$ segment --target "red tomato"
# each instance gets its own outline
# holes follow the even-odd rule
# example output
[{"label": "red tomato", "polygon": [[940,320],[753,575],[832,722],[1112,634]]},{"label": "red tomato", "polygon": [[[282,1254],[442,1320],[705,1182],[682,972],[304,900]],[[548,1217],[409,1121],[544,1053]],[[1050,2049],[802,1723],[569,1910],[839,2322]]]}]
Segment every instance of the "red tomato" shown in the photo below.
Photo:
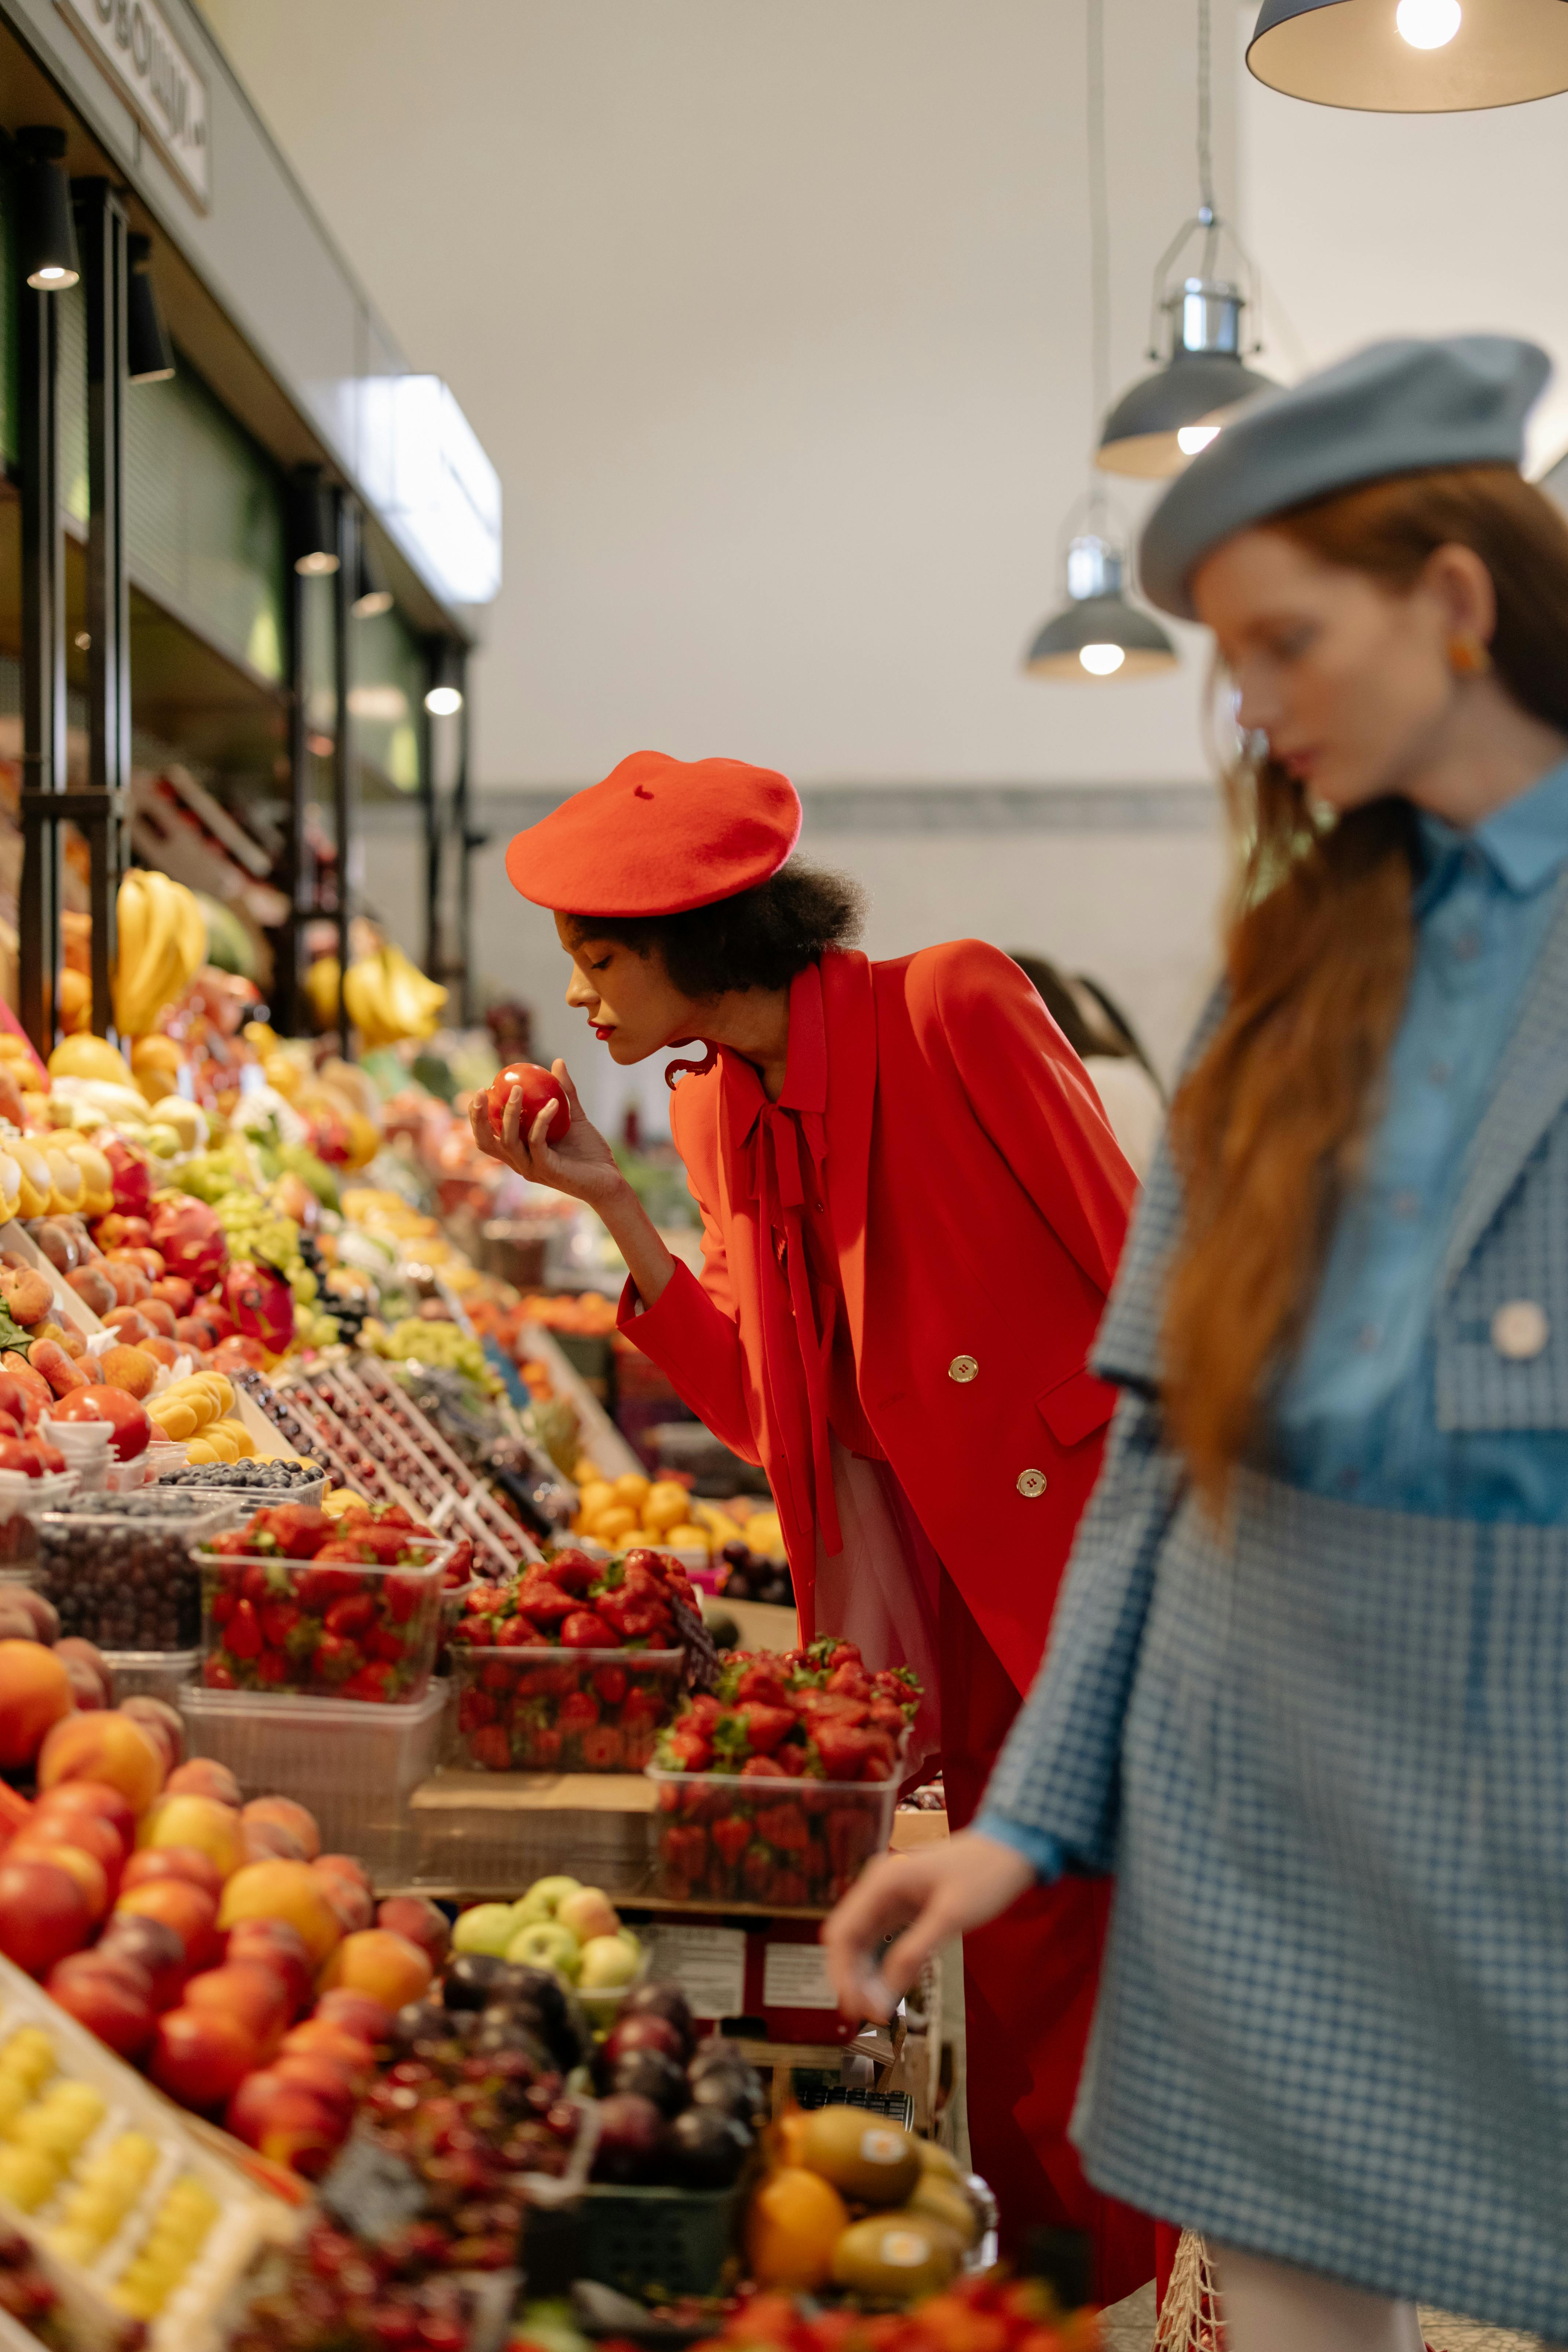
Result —
[{"label": "red tomato", "polygon": [[65,1422],[107,1421],[110,1425],[110,1449],[119,1459],[127,1459],[144,1452],[151,1439],[152,1423],[142,1405],[121,1391],[108,1386],[91,1385],[72,1391],[68,1397],[55,1401],[51,1419]]},{"label": "red tomato", "polygon": [[564,1139],[570,1125],[570,1113],[562,1086],[550,1071],[530,1062],[509,1063],[490,1087],[488,1100],[489,1118],[494,1134],[500,1135],[512,1090],[520,1087],[522,1097],[519,1116],[519,1134],[526,1140],[536,1118],[548,1103],[557,1106],[546,1133],[546,1141],[552,1145]]}]

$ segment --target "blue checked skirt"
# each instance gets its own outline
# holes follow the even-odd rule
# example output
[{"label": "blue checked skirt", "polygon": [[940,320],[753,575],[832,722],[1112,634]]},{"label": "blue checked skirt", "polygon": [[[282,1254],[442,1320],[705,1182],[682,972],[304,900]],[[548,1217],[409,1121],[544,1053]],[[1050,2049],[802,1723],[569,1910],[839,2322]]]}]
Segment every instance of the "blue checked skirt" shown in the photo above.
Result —
[{"label": "blue checked skirt", "polygon": [[1372,2288],[1568,2339],[1568,1529],[1431,1519],[1342,1505],[1251,1475],[1241,1477],[1229,1541],[1187,1500],[1164,1533],[1122,1719],[1113,1859],[1119,1885],[1098,2012],[1074,2128],[1089,2176],[1100,2188],[1214,2236]]}]

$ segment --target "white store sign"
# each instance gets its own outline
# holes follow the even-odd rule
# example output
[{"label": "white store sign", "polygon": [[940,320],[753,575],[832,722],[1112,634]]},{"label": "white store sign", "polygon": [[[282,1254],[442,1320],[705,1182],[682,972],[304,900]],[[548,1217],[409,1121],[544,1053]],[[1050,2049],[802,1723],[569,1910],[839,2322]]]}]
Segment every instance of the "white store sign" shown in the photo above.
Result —
[{"label": "white store sign", "polygon": [[189,194],[205,210],[209,201],[208,93],[206,85],[172,26],[158,0],[57,0],[64,15],[124,97]]}]

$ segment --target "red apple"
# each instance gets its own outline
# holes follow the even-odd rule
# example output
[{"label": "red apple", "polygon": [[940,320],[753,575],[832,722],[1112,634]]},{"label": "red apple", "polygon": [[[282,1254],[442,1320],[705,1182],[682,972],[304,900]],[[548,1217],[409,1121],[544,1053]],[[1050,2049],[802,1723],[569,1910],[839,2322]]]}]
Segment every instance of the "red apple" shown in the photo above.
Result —
[{"label": "red apple", "polygon": [[223,1878],[212,1858],[197,1848],[174,1846],[163,1848],[145,1847],[133,1855],[126,1865],[121,1882],[123,1892],[158,1879],[182,1879],[204,1891],[216,1905],[222,1891]]},{"label": "red apple", "polygon": [[145,1970],[130,1962],[117,1963],[112,1957],[89,1951],[59,1962],[51,1972],[45,1987],[52,2000],[121,2057],[133,2060],[145,2049],[153,2035],[157,2020],[152,1999],[152,1980]]},{"label": "red apple", "polygon": [[88,1896],[73,1872],[50,1860],[30,1856],[13,1858],[9,1851],[0,1860],[0,1953],[28,1973],[41,1978],[60,1959],[82,1948],[89,1937],[94,1919]]},{"label": "red apple", "polygon": [[405,1895],[388,1897],[377,1906],[375,1925],[401,1935],[425,1950],[434,1968],[439,1969],[445,1965],[450,1945],[450,1929],[443,1912],[424,1897]]},{"label": "red apple", "polygon": [[256,2065],[258,2053],[255,2039],[242,2021],[221,2011],[181,2007],[163,2015],[156,2028],[148,2071],[156,2084],[177,2101],[202,2113],[216,2110],[229,2099],[246,2074]]}]

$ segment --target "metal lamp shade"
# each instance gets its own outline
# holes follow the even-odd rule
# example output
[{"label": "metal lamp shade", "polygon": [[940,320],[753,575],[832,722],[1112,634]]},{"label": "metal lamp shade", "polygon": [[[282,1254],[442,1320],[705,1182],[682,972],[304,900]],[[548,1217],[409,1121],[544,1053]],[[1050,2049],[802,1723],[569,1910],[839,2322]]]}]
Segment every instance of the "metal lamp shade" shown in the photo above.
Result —
[{"label": "metal lamp shade", "polygon": [[174,355],[151,274],[151,239],[134,233],[127,239],[130,268],[127,315],[127,372],[130,382],[142,384],[171,379],[175,372]]},{"label": "metal lamp shade", "polygon": [[[1024,664],[1029,675],[1056,680],[1102,683],[1153,674],[1177,667],[1179,656],[1173,642],[1153,616],[1133,608],[1120,593],[1072,599],[1040,629]],[[1079,658],[1084,646],[1112,646],[1121,648],[1124,659],[1113,671],[1101,675],[1086,668]]]},{"label": "metal lamp shade", "polygon": [[67,144],[65,131],[49,126],[35,126],[18,131],[16,174],[16,260],[28,286],[42,291],[62,291],[79,282],[79,262],[68,177],[64,163]]},{"label": "metal lamp shade", "polygon": [[1433,112],[1503,107],[1568,90],[1568,0],[1464,0],[1458,30],[1439,46],[1423,48],[1403,36],[1396,21],[1396,0],[1264,0],[1246,59],[1256,79],[1285,94],[1322,105],[1382,112]]},{"label": "metal lamp shade", "polygon": [[1247,367],[1233,352],[1178,351],[1157,373],[1138,382],[1117,402],[1107,418],[1094,461],[1101,470],[1144,478],[1164,478],[1181,471],[1193,453],[1182,449],[1177,436],[1182,427],[1215,421],[1226,410],[1256,393],[1273,388],[1270,379]]}]

